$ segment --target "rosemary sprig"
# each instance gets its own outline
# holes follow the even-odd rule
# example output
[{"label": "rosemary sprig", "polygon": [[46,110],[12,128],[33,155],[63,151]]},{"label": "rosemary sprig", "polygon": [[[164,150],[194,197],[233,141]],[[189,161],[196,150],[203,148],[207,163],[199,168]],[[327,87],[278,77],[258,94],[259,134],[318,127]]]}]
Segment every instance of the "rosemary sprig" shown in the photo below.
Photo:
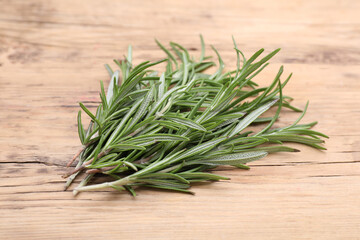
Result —
[{"label": "rosemary sprig", "polygon": [[[201,58],[197,60],[180,44],[171,42],[172,53],[158,41],[155,41],[168,57],[153,63],[147,61],[135,66],[132,63],[132,48],[129,46],[128,55],[124,61],[115,61],[121,71],[114,71],[106,64],[111,80],[106,94],[102,81],[100,96],[101,102],[94,115],[80,102],[80,107],[92,119],[86,131],[82,124],[80,110],[78,114],[78,134],[83,147],[68,164],[69,166],[79,156],[78,165],[68,175],[67,188],[80,171],[85,171],[85,176],[73,193],[110,187],[121,191],[126,190],[135,195],[135,187],[141,186],[166,189],[190,193],[188,189],[193,182],[214,181],[229,179],[207,171],[221,165],[227,165],[248,169],[246,163],[263,158],[269,153],[278,152],[298,152],[293,148],[284,146],[282,142],[296,142],[320,149],[326,149],[321,145],[324,141],[319,138],[328,136],[310,129],[317,123],[299,124],[306,111],[308,103],[298,119],[291,125],[281,128],[272,128],[284,107],[297,111],[302,111],[289,104],[292,98],[283,95],[283,89],[291,77],[291,73],[282,83],[283,67],[281,66],[276,76],[268,87],[259,87],[253,80],[267,65],[269,60],[281,49],[276,50],[260,59],[262,48],[247,60],[234,41],[234,46],[237,56],[237,69],[224,73],[225,65],[220,55],[212,45],[212,48],[218,58],[219,66],[212,75],[207,73],[215,64],[205,53],[205,44],[201,36]],[[86,185],[98,173],[113,177],[113,181],[92,185]],[[164,72],[160,74],[151,68],[162,63],[167,63]],[[273,117],[260,117],[272,107],[278,107]],[[254,125],[266,125],[257,132],[247,131],[248,127]]]}]

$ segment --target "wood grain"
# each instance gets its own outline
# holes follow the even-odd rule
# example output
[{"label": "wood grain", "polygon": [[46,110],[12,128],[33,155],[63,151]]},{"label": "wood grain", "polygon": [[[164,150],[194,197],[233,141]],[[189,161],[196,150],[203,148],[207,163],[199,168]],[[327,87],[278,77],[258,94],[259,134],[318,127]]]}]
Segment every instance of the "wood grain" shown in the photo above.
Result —
[{"label": "wood grain", "polygon": [[[0,239],[125,239],[360,239],[360,17],[360,1],[287,1],[283,0],[265,1],[105,1],[54,1],[0,1],[0,229]],[[70,191],[62,191],[64,180],[60,177],[66,170],[65,165],[79,146],[76,127],[77,102],[82,101],[92,110],[98,100],[99,80],[109,80],[102,65],[123,56],[128,44],[133,44],[135,62],[160,59],[164,54],[155,46],[154,37],[163,42],[176,41],[191,49],[193,54],[199,55],[198,33],[203,33],[206,42],[216,46],[229,66],[234,66],[236,58],[231,45],[231,34],[237,39],[240,48],[248,55],[263,47],[269,51],[281,46],[282,50],[259,79],[262,84],[269,83],[280,65],[284,65],[287,73],[294,72],[294,77],[285,89],[286,94],[296,97],[295,105],[302,107],[310,99],[310,107],[304,122],[318,120],[317,130],[327,133],[331,137],[326,143],[327,151],[322,152],[302,146],[295,146],[302,151],[296,154],[285,153],[272,155],[264,160],[253,163],[250,171],[221,168],[218,173],[231,177],[230,181],[194,186],[195,196],[160,191],[140,190],[137,199],[112,191],[82,193],[75,199]],[[288,123],[298,116],[289,111],[282,115],[278,125]]]}]

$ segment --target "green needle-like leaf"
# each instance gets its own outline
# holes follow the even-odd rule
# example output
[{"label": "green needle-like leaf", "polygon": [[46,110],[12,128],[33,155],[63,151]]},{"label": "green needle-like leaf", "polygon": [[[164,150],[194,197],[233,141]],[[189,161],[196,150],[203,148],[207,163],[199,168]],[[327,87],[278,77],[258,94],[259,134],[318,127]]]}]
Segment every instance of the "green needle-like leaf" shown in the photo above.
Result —
[{"label": "green needle-like leaf", "polygon": [[181,124],[187,127],[191,128],[195,130],[202,131],[207,131],[204,127],[197,123],[189,119],[184,118],[175,116],[167,116],[165,115],[164,117],[169,120],[173,122]]},{"label": "green needle-like leaf", "polygon": [[85,131],[82,124],[81,117],[81,110],[80,112],[79,110],[77,119],[78,127],[78,132],[81,143],[84,144],[85,138]]},{"label": "green needle-like leaf", "polygon": [[203,164],[214,165],[230,165],[235,166],[241,164],[243,164],[260,159],[264,157],[269,153],[261,151],[259,152],[248,152],[232,154],[223,155],[221,156],[208,159],[201,160],[197,161]]},{"label": "green needle-like leaf", "polygon": [[279,100],[277,99],[263,105],[252,112],[248,115],[241,121],[239,123],[229,135],[231,137],[239,133],[248,126],[256,119],[262,114],[265,112],[273,105]]}]

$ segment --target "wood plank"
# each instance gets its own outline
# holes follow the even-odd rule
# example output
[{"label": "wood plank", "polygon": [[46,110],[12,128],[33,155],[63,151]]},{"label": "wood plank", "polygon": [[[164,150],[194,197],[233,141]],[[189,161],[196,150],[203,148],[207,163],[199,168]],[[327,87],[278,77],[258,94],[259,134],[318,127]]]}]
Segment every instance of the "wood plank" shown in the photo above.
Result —
[{"label": "wood plank", "polygon": [[[43,1],[0,0],[0,150],[0,233],[3,239],[120,239],[331,239],[360,239],[360,110],[360,49],[359,45],[360,31],[360,2],[354,1],[234,1],[139,1]],[[206,42],[215,46],[223,57],[229,68],[235,66],[236,56],[232,47],[231,34],[235,37],[247,56],[264,46],[267,52],[279,47],[283,49],[259,78],[261,85],[269,84],[282,64],[287,75],[293,71],[294,75],[284,92],[294,97],[296,106],[302,107],[310,99],[310,107],[303,122],[320,121],[315,130],[326,132],[331,138],[325,143],[328,150],[323,152],[293,144],[302,152],[273,154],[265,159],[251,164],[251,171],[246,171],[225,167],[217,169],[217,173],[231,177],[229,181],[193,186],[196,196],[143,189],[136,198],[110,190],[84,193],[75,198],[70,191],[63,191],[65,165],[79,146],[76,127],[76,115],[80,101],[93,110],[99,100],[98,93],[100,80],[109,81],[103,65],[123,56],[129,44],[133,45],[135,63],[165,57],[154,41],[155,37],[163,42],[176,41],[191,49],[192,54],[199,56],[199,37],[202,32]],[[299,115],[287,110],[281,117],[278,126],[292,122]]]}]

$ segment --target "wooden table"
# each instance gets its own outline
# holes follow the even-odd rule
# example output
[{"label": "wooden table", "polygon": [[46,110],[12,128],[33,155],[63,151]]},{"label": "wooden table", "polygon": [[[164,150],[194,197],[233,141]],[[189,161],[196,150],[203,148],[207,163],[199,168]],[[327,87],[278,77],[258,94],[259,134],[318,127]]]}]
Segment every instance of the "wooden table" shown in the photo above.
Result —
[{"label": "wooden table", "polygon": [[[0,1],[0,239],[7,239],[360,239],[360,1],[354,1],[202,1],[94,1],[50,1]],[[294,77],[285,89],[286,94],[295,97],[294,105],[302,108],[309,98],[310,107],[303,122],[320,121],[314,129],[327,133],[331,138],[326,142],[327,152],[296,145],[302,153],[278,153],[251,164],[251,171],[223,168],[218,170],[222,175],[229,176],[232,180],[193,187],[196,196],[163,191],[139,190],[137,199],[114,191],[86,192],[74,198],[71,191],[63,191],[64,180],[60,177],[66,172],[65,164],[79,147],[76,126],[76,117],[79,101],[83,102],[93,110],[99,99],[99,80],[109,81],[103,65],[123,56],[129,43],[133,45],[135,62],[158,59],[164,56],[154,43],[154,37],[163,42],[176,41],[192,49],[191,53],[199,56],[199,33],[204,35],[205,40],[216,47],[230,66],[234,66],[236,58],[232,45],[231,34],[235,37],[239,46],[247,56],[263,47],[268,51],[281,47],[282,51],[273,59],[270,67],[258,78],[262,84],[270,83],[280,65],[284,65],[286,73],[294,72]],[[290,123],[299,115],[286,110],[277,124]]]}]

